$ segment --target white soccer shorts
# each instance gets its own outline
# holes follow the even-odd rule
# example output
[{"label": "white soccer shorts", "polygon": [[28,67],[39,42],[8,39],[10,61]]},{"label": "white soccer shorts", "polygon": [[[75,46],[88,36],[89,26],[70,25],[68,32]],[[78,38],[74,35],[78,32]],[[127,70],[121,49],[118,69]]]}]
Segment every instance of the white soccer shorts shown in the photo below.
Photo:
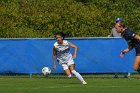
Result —
[{"label": "white soccer shorts", "polygon": [[75,63],[73,62],[75,61],[70,61],[66,63],[62,63],[62,65],[61,63],[63,70],[69,69],[69,66]]}]

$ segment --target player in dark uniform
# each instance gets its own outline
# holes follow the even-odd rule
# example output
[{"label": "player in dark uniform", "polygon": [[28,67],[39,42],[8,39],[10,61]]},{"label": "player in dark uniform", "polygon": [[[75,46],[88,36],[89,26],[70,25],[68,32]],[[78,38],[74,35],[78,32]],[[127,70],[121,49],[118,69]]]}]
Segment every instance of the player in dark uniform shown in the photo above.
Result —
[{"label": "player in dark uniform", "polygon": [[128,48],[127,48],[120,53],[120,57],[122,58],[123,57],[125,53],[129,52],[131,49],[135,48],[136,54],[136,56],[133,68],[134,68],[134,70],[138,71],[140,74],[140,36],[136,35],[134,31],[127,29],[125,29],[125,25],[123,23],[119,23],[121,24],[115,26],[118,32],[121,33],[122,37],[126,40],[128,44]]}]

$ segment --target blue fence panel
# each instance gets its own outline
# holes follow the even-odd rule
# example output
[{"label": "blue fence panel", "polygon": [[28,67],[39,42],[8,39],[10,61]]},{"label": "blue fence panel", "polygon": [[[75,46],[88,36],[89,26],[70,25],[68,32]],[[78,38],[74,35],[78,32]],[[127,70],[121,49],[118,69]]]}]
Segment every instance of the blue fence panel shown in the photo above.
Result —
[{"label": "blue fence panel", "polygon": [[78,56],[75,63],[77,64],[77,70],[82,73],[106,73],[123,72],[136,72],[132,69],[133,67],[133,65],[135,54],[134,50],[133,50],[125,55],[124,58],[120,58],[120,55],[119,57],[121,50],[127,48],[127,43],[123,40],[125,39],[117,38],[93,38],[95,39],[91,39],[75,40],[70,41],[74,43],[79,47],[79,49]]},{"label": "blue fence panel", "polygon": [[[79,49],[78,51],[77,58],[74,60],[76,65],[76,70],[81,73],[105,73],[124,72],[130,72],[132,73],[136,72],[132,69],[133,65],[135,54],[134,50],[126,54],[124,58],[119,58],[120,51],[128,47],[124,39],[118,38],[88,38],[86,39],[69,39],[67,40],[77,45]],[[25,73],[29,74],[34,73],[41,73],[41,69],[46,66],[50,67],[52,70],[53,65],[52,58],[52,53],[53,45],[56,41],[53,39],[1,39],[0,42],[0,65],[1,63],[0,69],[0,73]],[[57,63],[57,68],[56,73],[63,73],[63,70],[61,66]],[[71,52],[73,53],[73,51],[71,48]]]}]

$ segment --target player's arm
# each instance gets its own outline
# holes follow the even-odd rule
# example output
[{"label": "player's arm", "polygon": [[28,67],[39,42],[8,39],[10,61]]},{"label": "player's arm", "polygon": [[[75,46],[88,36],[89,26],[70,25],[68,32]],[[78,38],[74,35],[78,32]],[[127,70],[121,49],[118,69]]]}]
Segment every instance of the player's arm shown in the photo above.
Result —
[{"label": "player's arm", "polygon": [[53,68],[55,72],[56,69],[56,49],[57,48],[53,47],[53,52],[52,56],[53,62]]},{"label": "player's arm", "polygon": [[121,51],[120,57],[122,58],[124,55],[126,53],[133,49],[133,48],[129,43],[128,48],[124,49],[126,50]]},{"label": "player's arm", "polygon": [[122,51],[123,55],[124,54],[130,51],[133,47],[130,45],[127,46],[129,47]]},{"label": "player's arm", "polygon": [[75,45],[69,42],[68,41],[69,46],[70,46],[75,49],[74,50],[73,58],[76,58],[77,53],[78,49],[79,48]]}]

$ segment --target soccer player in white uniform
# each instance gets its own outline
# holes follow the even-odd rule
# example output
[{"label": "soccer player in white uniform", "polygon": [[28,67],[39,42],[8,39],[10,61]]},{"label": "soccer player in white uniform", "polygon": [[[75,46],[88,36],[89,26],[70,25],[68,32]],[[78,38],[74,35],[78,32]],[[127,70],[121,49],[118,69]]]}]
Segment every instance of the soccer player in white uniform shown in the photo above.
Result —
[{"label": "soccer player in white uniform", "polygon": [[[69,79],[70,78],[72,77],[72,73],[73,74],[80,80],[82,84],[87,84],[81,75],[75,70],[75,66],[73,58],[74,59],[75,59],[77,54],[78,48],[77,46],[71,43],[66,40],[64,40],[64,34],[60,32],[56,34],[56,38],[57,42],[54,43],[53,52],[53,56],[52,54],[53,58],[53,67],[55,71],[56,69],[56,58],[59,63],[60,64],[61,64],[65,72]],[[74,48],[74,53],[73,56],[70,52],[70,47]]]}]

